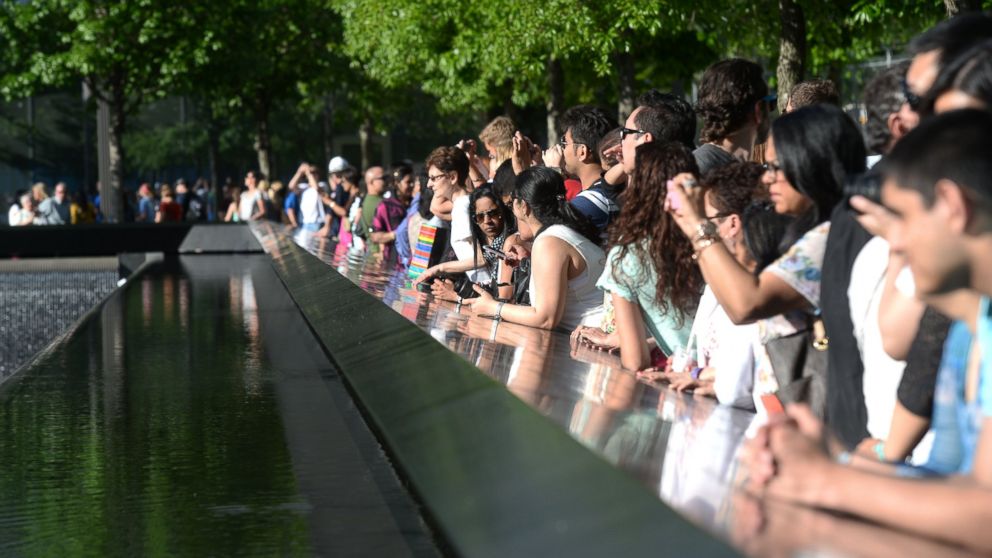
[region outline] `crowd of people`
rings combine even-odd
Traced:
[[[368,254],[388,266],[406,267],[417,288],[485,319],[572,332],[573,342],[617,353],[622,366],[643,379],[754,410],[762,420],[741,452],[747,490],[860,517],[902,530],[988,552],[992,539],[983,529],[992,512],[992,363],[982,358],[992,343],[992,16],[970,13],[939,24],[910,43],[907,62],[878,73],[864,90],[867,121],[861,126],[840,107],[837,89],[825,79],[799,83],[790,93],[785,113],[778,116],[760,65],[740,58],[717,62],[703,73],[694,107],[680,97],[653,90],[643,94],[622,124],[598,107],[580,104],[562,114],[561,141],[542,150],[506,117],[495,118],[475,139],[433,149],[419,175],[408,162],[367,169],[360,184],[358,172],[338,157],[331,162],[326,183],[314,165],[303,164],[290,184],[283,207],[288,221],[306,234],[336,237],[339,250]],[[269,211],[253,202],[251,215]]]
[[[151,222],[206,219],[218,204],[217,218],[236,223],[266,219],[283,223],[305,238],[330,238],[341,253],[363,254],[392,269],[405,269],[418,289],[485,318],[571,332],[574,343],[619,354],[620,364],[644,380],[753,410],[765,420],[745,445],[742,460],[748,490],[860,517],[913,533],[991,552],[992,540],[983,527],[992,517],[992,359],[982,359],[992,344],[992,16],[974,12],[945,21],[917,37],[908,47],[908,61],[879,72],[864,89],[865,123],[859,126],[839,105],[838,89],[826,79],[798,83],[780,116],[759,64],[735,57],[705,69],[694,106],[679,96],[652,90],[642,94],[622,124],[598,106],[578,105],[562,113],[560,141],[542,149],[506,117],[495,118],[474,138],[432,150],[419,173],[409,160],[360,171],[338,156],[325,167],[303,162],[285,187],[248,171],[242,188],[228,188],[220,204],[213,203],[204,185],[141,185],[133,220]],[[22,196],[10,224],[73,223],[96,219],[94,204],[67,202],[64,184],[48,199],[43,184]]]

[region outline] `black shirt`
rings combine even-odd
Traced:
[[[858,345],[853,331],[848,294],[853,264],[861,250],[872,237],[855,219],[855,212],[849,208],[845,200],[838,204],[831,216],[831,224],[824,257],[821,280],[821,312],[829,342],[827,385],[826,422],[845,445],[852,447],[868,436],[867,425],[867,413],[863,391],[863,366]]]

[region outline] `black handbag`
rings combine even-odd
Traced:
[[[765,345],[779,388],[776,394],[783,403],[808,403],[818,418],[824,418],[826,406],[826,380],[829,343],[822,320],[811,317],[808,329],[769,341]]]

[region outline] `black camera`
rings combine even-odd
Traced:
[[[849,199],[854,196],[862,196],[875,203],[881,203],[881,189],[883,181],[883,173],[873,169],[864,173],[849,177],[845,182],[843,189],[843,193],[845,198]]]

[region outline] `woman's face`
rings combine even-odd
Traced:
[[[717,225],[717,231],[726,247],[741,265],[747,266],[748,255],[743,240],[743,231],[740,218],[737,214],[729,214],[722,212],[712,204],[711,194],[707,193],[704,197],[704,205],[705,217]]]
[[[432,165],[428,170],[428,184],[434,192],[434,195],[442,200],[450,200],[455,187],[450,175],[454,173],[447,173]]]
[[[515,198],[512,202],[512,210],[517,222],[517,231],[521,239],[525,241],[532,240],[535,236],[535,232],[527,221],[527,207],[526,202]]]
[[[766,170],[762,178],[763,183],[768,187],[770,198],[777,213],[789,215],[801,215],[812,206],[812,201],[796,189],[787,179],[784,172],[780,167],[773,137],[769,137],[765,151]]]
[[[502,231],[504,227],[502,212],[493,200],[487,197],[482,197],[475,201],[474,214],[475,222],[486,237],[491,239],[499,235]]]

